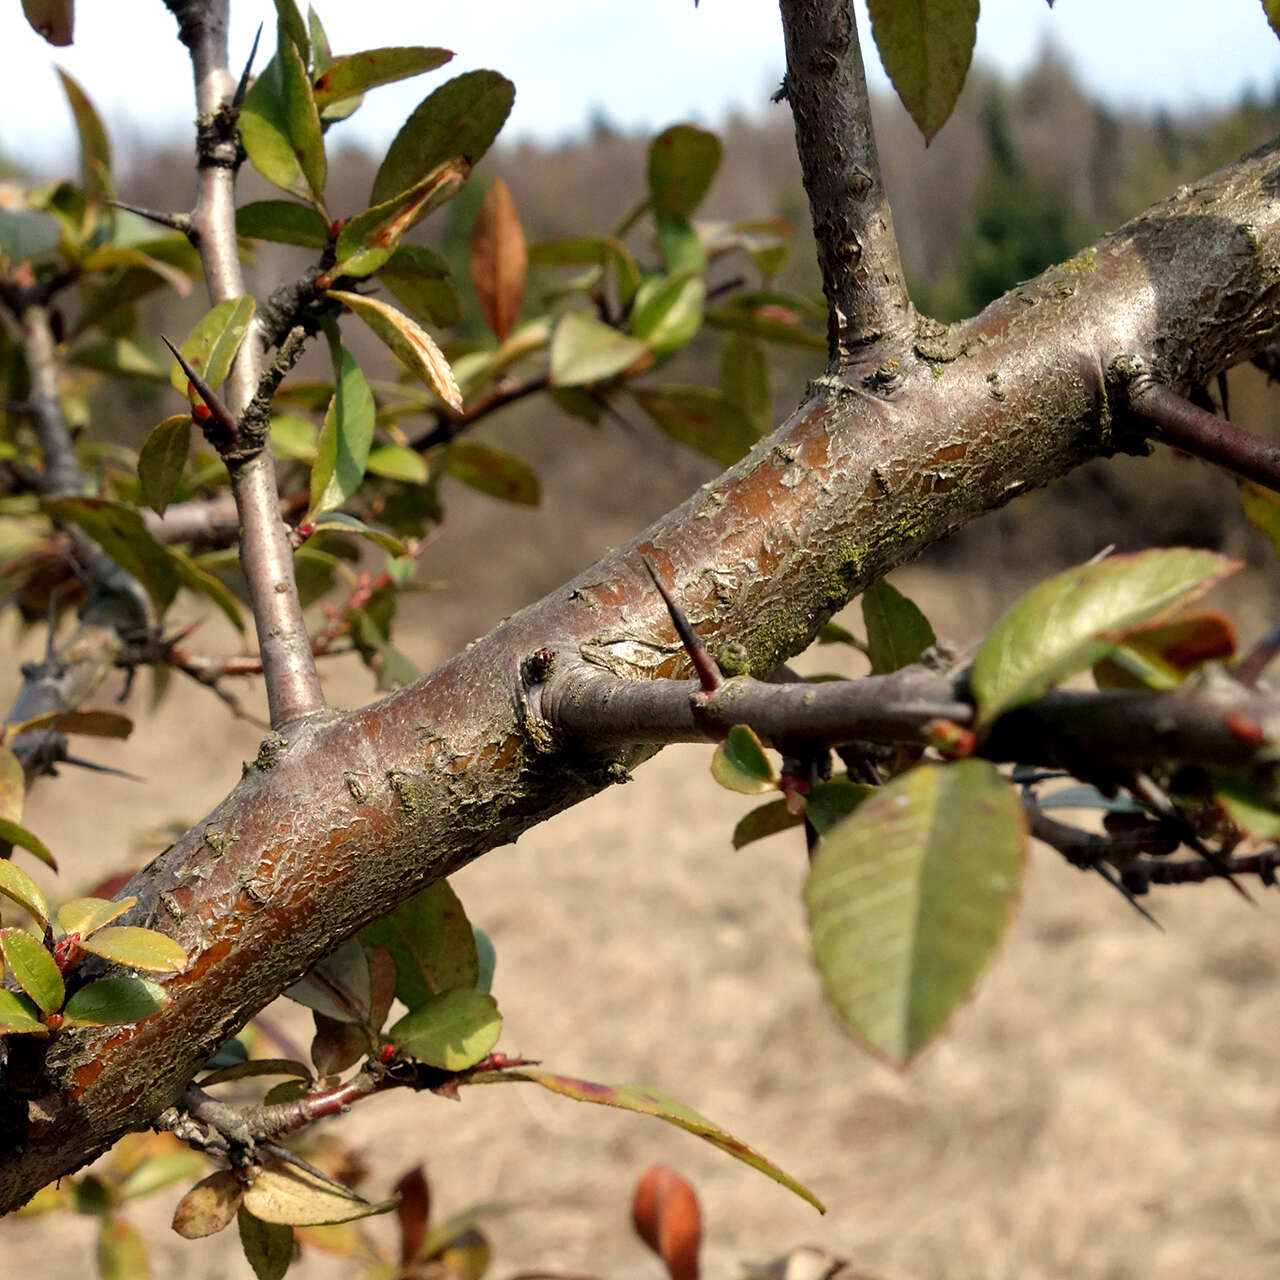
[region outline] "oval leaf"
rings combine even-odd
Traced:
[[[496,1044],[501,1032],[501,1017],[492,995],[473,989],[459,988],[430,998],[423,1004],[413,1009],[390,1028],[387,1034],[390,1040],[405,1052],[422,1061],[445,1070],[461,1071],[481,1061]]]
[[[135,977],[117,977],[99,980],[82,988],[71,996],[64,1009],[64,1026],[101,1026],[139,1022],[161,1010],[169,1000],[162,987],[151,981]]]
[[[59,47],[69,46],[73,42],[74,24],[74,0],[22,0],[23,12],[32,28],[50,44]]]
[[[648,178],[651,197],[656,214],[661,218],[688,217],[694,212],[708,191],[721,159],[721,145],[716,135],[687,123],[669,127],[651,143],[648,161]]]
[[[931,141],[950,115],[966,77],[974,45],[979,6],[978,0],[867,0],[872,30],[887,76],[927,142]]]
[[[340,369],[333,395],[328,407],[317,444],[316,461],[311,474],[311,516],[341,507],[360,486],[373,437],[376,418],[376,405],[364,374],[346,349],[340,348]]]
[[[631,327],[636,336],[648,344],[657,355],[671,354],[687,343],[698,331],[702,323],[706,283],[697,271],[682,271],[666,277],[655,277],[645,282],[636,294],[631,320]]]
[[[39,1009],[29,997],[0,989],[0,1034],[19,1034],[46,1033],[48,1029],[40,1017]]]
[[[663,431],[677,440],[727,466],[737,461],[750,451],[758,438],[757,433],[741,409],[717,390],[699,387],[671,386],[660,389],[636,389],[632,392],[643,409]]]
[[[24,849],[31,853],[46,865],[55,870],[57,866],[56,860],[48,848],[26,828],[5,819],[0,819],[0,840]],[[5,892],[2,873],[0,873],[0,892]]]
[[[345,1222],[385,1212],[394,1207],[394,1201],[374,1204],[343,1187],[320,1178],[302,1169],[276,1161],[265,1161],[260,1172],[244,1193],[243,1208],[263,1222],[297,1226]]]
[[[936,637],[930,624],[917,606],[882,578],[863,593],[861,604],[867,635],[867,648],[873,675],[886,674],[919,661],[924,651],[936,643]]]
[[[138,462],[138,473],[142,500],[159,515],[163,513],[176,494],[190,451],[191,417],[183,414],[166,418],[149,433],[140,450]]]
[[[469,440],[456,440],[449,446],[447,470],[452,477],[485,494],[520,505],[535,506],[540,502],[540,486],[536,475],[526,463],[513,456],[486,444]]]
[[[551,344],[550,359],[551,381],[558,386],[582,385],[606,380],[617,376],[650,354],[644,343],[582,313],[570,312],[562,317],[556,327]]]
[[[1016,792],[989,763],[970,759],[954,765],[923,765],[894,780],[821,838],[804,891],[816,960],[827,993],[846,1024],[868,1047],[897,1066],[904,1066],[940,1032],[957,1006],[968,997],[1000,944],[1017,904],[1025,861],[1026,821]]]
[[[24,930],[12,927],[0,930],[0,952],[17,982],[45,1015],[59,1010],[66,996],[62,977],[52,956],[38,940]]]
[[[225,379],[254,314],[257,302],[250,295],[218,303],[201,319],[182,344],[180,350],[185,360],[212,389],[218,387]],[[188,377],[175,359],[171,362],[170,382],[183,395],[187,394]]]
[[[379,277],[408,311],[420,318],[438,326],[449,326],[457,323],[462,317],[461,297],[449,276],[448,265],[433,251],[421,245],[400,245],[382,268]]]
[[[525,239],[512,197],[504,182],[499,178],[493,183],[482,204],[473,226],[470,249],[470,260],[473,283],[484,320],[500,342],[504,341],[518,319],[526,287],[528,257]]]
[[[408,1008],[418,1008],[432,996],[457,988],[475,988],[479,970],[475,938],[460,900],[447,881],[439,881],[408,900],[387,916],[365,927],[359,936],[366,945],[385,947],[393,957],[396,974],[395,993]]]
[[[369,964],[363,947],[355,939],[350,939],[312,969],[299,981],[285,991],[287,997],[337,1021],[352,1023],[366,1023],[369,1017],[371,998],[371,980]]]
[[[366,470],[372,474],[417,485],[426,484],[430,478],[430,468],[424,456],[417,451],[406,446],[390,445],[374,449],[367,459]]]
[[[988,725],[999,715],[1034,698],[1054,684],[1098,662],[1114,648],[1119,634],[1191,600],[1240,566],[1235,561],[1205,550],[1176,549],[1117,556],[1074,568],[1034,587],[997,622],[976,653],[971,678],[982,727]]]
[[[488,1075],[486,1079],[496,1080],[507,1079],[530,1081],[550,1091],[575,1100],[619,1108],[655,1117],[682,1128],[770,1177],[823,1212],[825,1207],[812,1192],[785,1173],[761,1154],[696,1112],[657,1090],[638,1084],[605,1085],[534,1070],[521,1069]]]
[[[93,897],[84,897],[71,900],[61,905],[57,911],[57,923],[65,933],[86,936],[100,929],[130,909],[137,901],[137,897],[131,896],[117,900],[110,900]]]
[[[698,1258],[701,1236],[701,1217],[697,1198],[690,1184],[673,1171],[661,1165],[655,1165],[646,1170],[637,1183],[632,1202],[632,1219],[637,1234],[661,1258],[673,1280],[699,1280]]]
[[[81,948],[113,963],[150,972],[163,973],[184,971],[188,962],[187,953],[175,940],[155,930],[136,926],[112,926],[95,933],[81,942]]]
[[[236,210],[236,232],[241,236],[323,250],[329,240],[329,227],[324,218],[314,207],[293,201],[279,200],[265,200],[248,203]]]
[[[292,1228],[286,1224],[267,1223],[241,1208],[237,1216],[241,1247],[258,1280],[282,1280],[293,1260],[294,1254],[294,1234]]]
[[[777,833],[800,826],[803,822],[803,816],[790,811],[786,799],[771,801],[752,810],[737,823],[733,832],[732,840],[734,849],[740,849],[749,844]]]
[[[777,782],[773,767],[759,738],[752,729],[744,725],[736,725],[731,728],[725,740],[717,746],[711,766],[712,775],[723,787],[744,794],[759,794],[776,788]]]
[[[15,902],[43,924],[47,924],[50,919],[48,902],[38,885],[24,872],[7,859],[0,859],[0,893]],[[9,838],[1,826],[0,838]]]
[[[472,166],[482,158],[505,121],[515,97],[515,85],[494,71],[482,70],[463,74],[440,87],[417,107],[395,138],[375,178],[370,197],[371,206],[381,204],[415,185],[435,168],[456,155],[465,157]]]
[[[451,60],[453,53],[443,48],[409,46],[371,49],[335,58],[313,84],[314,97],[318,108],[322,111],[329,106],[378,86],[412,77],[436,69]]]
[[[25,795],[25,776],[21,762],[7,746],[0,746],[0,818],[19,824],[23,814]]]
[[[180,1236],[187,1239],[203,1238],[223,1230],[237,1214],[243,1197],[243,1187],[230,1170],[219,1170],[199,1182],[185,1194],[175,1209],[171,1228]]]
[[[462,397],[447,361],[433,339],[410,317],[379,300],[340,290],[330,290],[327,295],[342,302],[365,322],[392,352],[408,371],[418,377],[448,405],[459,413],[462,408]]]

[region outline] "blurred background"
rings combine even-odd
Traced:
[[[1170,893],[1149,904],[1166,931],[1156,932],[1111,891],[1038,849],[1015,936],[951,1034],[906,1078],[864,1059],[825,1008],[808,959],[799,896],[805,856],[785,835],[734,853],[729,832],[750,803],[713,786],[707,751],[673,748],[639,771],[636,780],[496,851],[454,879],[473,921],[494,938],[505,1049],[596,1080],[642,1080],[682,1099],[768,1154],[829,1204],[825,1219],[778,1187],[673,1129],[519,1089],[470,1090],[459,1107],[434,1097],[373,1099],[328,1128],[372,1167],[366,1190],[380,1196],[413,1163],[425,1162],[441,1216],[482,1200],[513,1204],[491,1223],[495,1277],[538,1266],[639,1279],[660,1270],[628,1233],[629,1190],[646,1165],[659,1160],[685,1173],[704,1200],[706,1275],[740,1275],[742,1265],[817,1240],[882,1280],[1270,1278],[1280,1265],[1280,1197],[1274,1182],[1280,950],[1272,898],[1251,911],[1216,883]],[[878,141],[914,296],[922,311],[958,319],[1174,190],[1276,135],[1280,120],[1276,43],[1253,4],[1238,3],[1205,30],[1202,6],[1164,5],[1160,29],[1116,35],[1117,6],[1063,0],[1058,8],[984,3],[979,56],[954,117],[927,150],[876,69]],[[336,51],[414,40],[468,51],[450,70],[490,64],[518,82],[517,115],[463,192],[422,228],[464,283],[471,222],[490,182],[507,181],[529,240],[607,231],[642,196],[649,132],[683,117],[719,130],[725,159],[700,218],[789,218],[797,234],[779,286],[807,296],[819,291],[788,111],[767,103],[782,71],[776,8],[766,3],[615,5],[485,6],[482,18],[440,13],[407,32],[395,6],[370,2],[323,13]],[[487,419],[477,435],[528,461],[543,484],[538,508],[503,506],[455,483],[441,491],[445,518],[421,559],[433,591],[403,603],[397,645],[424,670],[625,540],[716,470],[625,410],[592,428],[531,400]],[[1150,458],[1101,461],[970,526],[893,577],[949,639],[968,644],[1031,582],[1108,546],[1194,545],[1225,549],[1250,564],[1226,596],[1247,643],[1268,620],[1277,596],[1269,547],[1243,520],[1234,481],[1162,450]],[[261,734],[200,688],[175,688],[153,713],[142,686],[125,703],[139,728],[111,762],[145,777],[145,785],[75,772],[35,788],[26,819],[63,863],[54,893],[65,897],[152,854],[225,795]],[[160,6],[115,5],[83,13],[79,45],[62,58],[103,110],[117,148],[121,197],[157,209],[189,204],[191,143],[180,130],[189,88]],[[64,102],[39,97],[48,51],[10,14],[0,24],[15,67],[0,144],[10,182],[73,169]],[[59,1280],[91,1267],[95,1221],[61,1216],[0,1224],[0,1257]],[[129,1211],[147,1238],[155,1276],[247,1277],[232,1235],[190,1244],[167,1232],[177,1187]],[[90,394],[91,435],[135,447],[178,401],[162,383],[103,384]],[[331,209],[358,212],[397,119],[371,112],[330,163]],[[1230,376],[1231,417],[1257,431],[1280,430],[1266,373],[1246,367]],[[158,333],[185,334],[206,304],[158,296],[135,337],[158,357]],[[822,356],[782,350],[772,368],[775,418],[794,406]],[[343,658],[323,668],[333,703],[352,706],[375,696],[368,671]],[[715,383],[719,342],[703,334],[674,363],[677,381]],[[303,252],[263,246],[252,268],[259,295],[306,264]],[[35,641],[9,619],[8,691]],[[279,1033],[306,1044],[308,1017],[294,1008],[270,1015]],[[805,669],[857,674],[857,661],[825,648]],[[308,1252],[296,1275],[350,1274],[349,1265]],[[465,286],[457,340],[480,336],[480,316]],[[199,632],[204,648],[231,648],[236,636],[211,617]],[[246,167],[243,198],[272,194]],[[242,14],[233,39],[246,52],[253,25]],[[590,44],[592,24],[621,43]],[[415,82],[399,118],[428,90]]]

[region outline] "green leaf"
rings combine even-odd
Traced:
[[[161,985],[149,980],[130,976],[103,979],[92,983],[77,991],[70,997],[63,1012],[65,1026],[91,1026],[114,1025],[139,1022],[161,1010],[169,1000]]]
[[[1280,37],[1280,0],[1262,0],[1264,11],[1268,22],[1276,34]]]
[[[184,553],[172,546],[167,548],[170,560],[184,587],[210,600],[221,610],[233,627],[241,632],[245,632],[245,622],[234,596],[222,581],[202,568]]]
[[[252,163],[267,180],[290,193],[321,198],[326,168],[321,125],[306,71],[297,48],[289,41],[284,41],[245,97],[240,116],[241,139]]]
[[[366,470],[372,474],[417,485],[426,484],[430,478],[430,468],[425,457],[417,451],[406,446],[391,445],[374,449],[367,459]]]
[[[336,250],[337,262],[330,274],[334,276],[366,276],[382,267],[394,253],[403,234],[435,209],[453,197],[461,188],[470,172],[470,164],[462,157],[453,157],[433,170],[411,188],[349,220],[339,234]]]
[[[669,128],[652,141],[648,161],[648,182],[654,210],[660,218],[689,217],[702,201],[710,187],[721,159],[721,144],[714,134],[688,124],[679,124]]]
[[[1117,556],[1073,568],[1031,589],[995,625],[976,653],[971,680],[979,711],[979,726],[987,726],[999,715],[1038,696],[1054,684],[1092,666],[1114,648],[1118,634],[1191,600],[1239,567],[1237,562],[1208,551],[1176,549]]]
[[[345,1222],[385,1212],[393,1208],[396,1202],[392,1200],[376,1204],[366,1200],[344,1187],[320,1178],[306,1170],[274,1160],[266,1160],[253,1182],[244,1192],[243,1209],[264,1222],[295,1226]]]
[[[866,800],[877,793],[880,788],[867,784],[853,782],[847,778],[837,778],[815,784],[806,800],[806,815],[819,834],[823,834],[858,808]]]
[[[22,0],[23,12],[32,28],[51,45],[62,47],[72,44],[74,24],[74,0]]]
[[[773,767],[759,738],[751,728],[745,725],[735,725],[730,730],[725,740],[716,747],[711,767],[712,775],[718,783],[727,789],[744,794],[757,794],[776,789],[777,781]]]
[[[669,386],[661,389],[632,389],[637,402],[662,430],[677,440],[727,466],[733,464],[750,451],[759,436],[741,409],[717,390],[701,387]]]
[[[614,1107],[658,1118],[688,1131],[781,1184],[824,1213],[825,1207],[812,1192],[785,1173],[761,1154],[696,1112],[657,1090],[638,1084],[605,1085],[535,1070],[521,1069],[494,1074],[487,1078],[495,1081],[503,1079],[526,1080],[557,1094],[579,1101]]]
[[[419,318],[442,327],[454,325],[461,319],[463,311],[460,295],[449,276],[448,264],[434,251],[420,245],[401,245],[382,268],[378,276],[408,311]]]
[[[111,155],[106,133],[99,117],[90,100],[76,80],[60,68],[56,68],[74,117],[80,145],[81,179],[86,205],[101,205],[110,197],[109,182]]]
[[[721,353],[720,372],[721,388],[726,398],[739,407],[755,432],[762,435],[771,426],[773,412],[767,360],[759,343],[747,335],[731,334],[724,342]]]
[[[0,818],[0,840],[24,849],[53,869],[57,869],[56,860],[48,848],[37,837],[24,827],[7,819]],[[0,892],[4,892],[3,883],[3,873],[0,871]]]
[[[113,963],[150,972],[165,973],[184,971],[188,963],[187,953],[175,940],[155,930],[136,926],[111,926],[103,929],[80,942],[81,948]]]
[[[863,593],[861,601],[862,612],[867,632],[867,643],[872,675],[886,674],[918,662],[925,651],[936,643],[936,637],[930,624],[916,605],[882,578]]]
[[[380,300],[341,290],[329,290],[326,296],[340,301],[359,317],[390,350],[407,370],[416,376],[449,406],[460,413],[462,407],[462,397],[447,361],[433,339],[411,318]]]
[[[675,274],[685,271],[693,271],[698,274],[705,273],[708,262],[708,251],[694,227],[684,218],[659,218],[656,229],[656,240],[668,273]]]
[[[285,1224],[264,1222],[242,1207],[237,1216],[240,1241],[245,1256],[258,1280],[282,1280],[294,1258],[294,1235],[292,1227]]]
[[[76,898],[62,904],[57,910],[57,923],[66,934],[75,934],[85,937],[102,928],[134,906],[138,900],[134,895],[117,900],[110,900],[92,897]]]
[[[436,69],[454,57],[451,51],[440,48],[411,46],[372,49],[335,58],[313,83],[316,105],[323,112],[325,108],[379,86],[412,77]]]
[[[142,500],[161,516],[177,492],[190,451],[191,433],[191,417],[182,413],[164,419],[149,433],[140,450],[138,462],[138,471]]]
[[[346,349],[339,347],[340,361],[334,393],[325,417],[318,441],[316,462],[311,475],[311,516],[342,507],[360,486],[373,437],[376,418],[376,406],[364,374]]]
[[[444,1070],[461,1071],[482,1061],[498,1041],[501,1030],[501,1017],[492,995],[470,988],[458,988],[429,998],[426,1002],[412,1009],[388,1030],[388,1038],[405,1052],[426,1063]]]
[[[506,119],[514,100],[515,88],[506,78],[493,71],[481,70],[463,74],[438,88],[417,107],[395,138],[375,178],[369,204],[379,205],[412,187],[439,165],[456,156],[464,156],[473,167],[488,149]]]
[[[299,981],[285,991],[287,997],[336,1021],[363,1024],[369,1020],[371,996],[371,978],[369,965],[364,948],[354,939],[349,939],[335,951],[315,966]]]
[[[50,952],[35,938],[23,929],[12,927],[0,930],[0,950],[9,969],[18,983],[46,1016],[60,1009],[65,997],[65,988],[61,974]]]
[[[950,115],[968,72],[976,34],[979,0],[867,0],[873,35],[888,77],[928,144]]]
[[[613,270],[621,304],[625,307],[630,305],[642,280],[641,272],[629,250],[616,236],[600,237],[573,237],[541,242],[530,246],[528,252],[530,264],[544,266],[589,265],[608,266]]]
[[[25,777],[22,764],[7,746],[0,746],[0,818],[16,823],[21,822],[25,798]]]
[[[449,446],[447,468],[449,475],[472,488],[499,499],[521,505],[536,506],[540,499],[540,487],[536,474],[521,460],[491,446],[474,441],[458,439]]]
[[[178,577],[165,550],[148,531],[140,513],[126,506],[98,498],[70,497],[45,501],[44,509],[56,523],[73,523],[98,544],[110,558],[141,582],[160,611],[167,609],[178,589]]]
[[[439,881],[408,900],[387,916],[365,927],[358,936],[366,945],[387,947],[395,961],[397,997],[410,1009],[421,1006],[432,996],[458,988],[473,988],[477,985],[478,961],[474,934],[458,897],[446,881]]]
[[[40,887],[24,872],[7,859],[0,859],[0,893],[15,902],[43,924],[47,924],[51,918],[48,903]],[[2,829],[0,829],[0,837],[7,838]]]
[[[317,452],[317,432],[311,421],[296,415],[288,414],[276,414],[271,417],[270,430],[272,449],[276,459],[314,464]]]
[[[238,1213],[243,1197],[243,1186],[230,1170],[219,1170],[195,1184],[182,1198],[176,1207],[171,1224],[174,1231],[185,1239],[197,1239],[207,1237],[224,1229]]]
[[[180,347],[184,360],[215,390],[226,378],[233,360],[245,336],[256,309],[256,300],[248,295],[218,303],[201,319]],[[177,361],[172,360],[169,376],[171,384],[182,396],[187,394],[188,378]]]
[[[330,512],[320,515],[314,522],[315,531],[325,530],[350,533],[372,542],[396,557],[406,555],[406,549],[403,543],[392,535],[369,526],[357,518],[340,512]]]
[[[641,285],[636,295],[631,317],[631,327],[634,334],[649,345],[656,355],[668,355],[685,345],[701,328],[705,295],[705,282],[700,274],[694,271],[684,271],[670,276],[651,278]]]
[[[786,799],[778,799],[761,805],[747,813],[735,826],[732,839],[734,849],[740,849],[749,844],[777,833],[800,826],[803,822],[803,815],[790,811]]]
[[[236,231],[239,236],[323,250],[329,239],[329,227],[322,215],[312,206],[285,200],[264,200],[247,204],[236,210]]]
[[[17,1034],[44,1033],[48,1030],[41,1018],[37,1006],[27,996],[0,989],[0,1034]]]
[[[297,50],[304,66],[310,62],[311,52],[309,28],[304,21],[294,0],[274,0],[277,16],[277,34],[279,43],[291,43]]]
[[[608,380],[624,372],[650,353],[644,343],[626,335],[598,320],[578,312],[569,312],[562,317],[555,328],[550,350],[550,373],[552,384],[559,386],[573,386]]]
[[[474,987],[481,992],[490,992],[496,967],[496,952],[492,940],[483,930],[475,929],[474,935],[477,958],[477,974]]]
[[[305,1064],[291,1059],[251,1059],[217,1069],[200,1079],[200,1087],[204,1088],[218,1083],[267,1076],[283,1075],[311,1082],[312,1074]]]
[[[167,381],[168,369],[130,339],[121,337],[78,346],[68,355],[68,362],[77,367],[90,369],[117,376],[160,382]]]
[[[952,765],[923,765],[894,780],[822,837],[804,890],[817,966],[828,994],[847,1027],[872,1050],[901,1068],[940,1032],[958,1005],[967,999],[1001,943],[1018,899],[1025,861],[1026,820],[1016,792],[987,761],[968,760]]]
[[[102,1216],[98,1231],[96,1254],[99,1280],[147,1280],[151,1276],[145,1243],[139,1232],[129,1223],[117,1214],[107,1213]]]
[[[51,251],[56,248],[61,238],[61,231],[57,221],[45,213],[34,210],[0,208],[0,252],[14,261],[23,261]]]
[[[1238,775],[1221,775],[1214,779],[1214,797],[1232,821],[1246,834],[1261,840],[1274,841],[1280,834],[1280,817],[1275,798],[1264,793],[1254,778]]]
[[[185,1181],[206,1171],[208,1166],[206,1158],[196,1151],[184,1148],[160,1149],[158,1154],[147,1154],[146,1158],[125,1175],[115,1188],[117,1202],[147,1196],[176,1182]]]

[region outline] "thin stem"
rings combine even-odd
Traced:
[[[912,321],[912,311],[878,159],[852,0],[780,0],[787,59],[785,94],[791,105],[804,184],[809,200],[820,269],[829,308],[829,355],[841,371],[853,364],[876,360],[876,349],[883,339],[900,335]]]
[[[299,599],[288,532],[280,516],[280,502],[269,441],[265,436],[252,450],[226,454],[241,531],[241,557],[263,661],[271,725],[278,729],[322,710],[326,706]],[[191,236],[200,249],[211,299],[215,303],[245,295],[236,239],[234,186],[241,155],[235,113],[228,105],[235,87],[227,62],[227,0],[167,0],[179,20],[181,37],[191,53],[199,114],[199,189],[191,220]],[[253,400],[258,389],[265,348],[260,324],[253,322],[236,356],[225,387],[230,412],[238,418]]]

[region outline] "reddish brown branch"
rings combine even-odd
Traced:
[[[1134,412],[1149,425],[1148,433],[1154,438],[1272,490],[1280,490],[1280,445],[1257,437],[1204,409],[1149,378],[1134,379],[1129,391],[1129,403]]]

